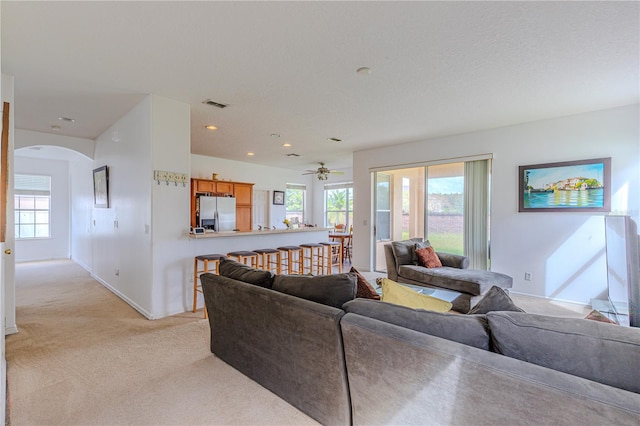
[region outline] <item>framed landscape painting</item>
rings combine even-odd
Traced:
[[[109,208],[108,180],[108,166],[103,166],[93,170],[94,198],[94,207],[101,208]]]
[[[541,164],[524,166],[519,166],[519,212],[610,212],[610,170],[611,158],[594,159]]]

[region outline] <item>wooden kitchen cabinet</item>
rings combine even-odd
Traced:
[[[196,227],[198,206],[197,197],[201,195],[221,196],[228,195],[233,195],[236,199],[236,229],[243,231],[252,231],[253,190],[254,184],[250,183],[225,181],[217,181],[205,179],[191,179],[191,226]]]
[[[216,192],[215,183],[214,181],[198,179],[194,179],[191,181],[195,183],[195,190],[196,192],[205,193],[211,193]],[[192,185],[193,189],[194,185]]]
[[[235,185],[233,182],[225,181],[216,181],[215,184],[216,189],[215,192],[220,193],[228,194],[233,196],[234,195],[234,191]]]
[[[248,231],[252,229],[252,206],[240,206],[236,205],[236,228],[242,231]]]

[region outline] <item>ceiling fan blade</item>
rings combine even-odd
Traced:
[[[328,173],[335,174],[344,174],[344,172],[342,171],[332,170]]]
[[[302,173],[302,175],[316,174],[316,171],[307,171],[309,172]]]

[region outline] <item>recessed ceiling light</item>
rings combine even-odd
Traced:
[[[58,117],[58,120],[70,123],[75,123],[76,120],[72,118],[66,117]]]
[[[211,130],[217,130],[217,127],[213,125],[208,125],[207,124],[206,129]]]
[[[372,72],[370,68],[366,67],[361,67],[357,69],[356,72],[361,75],[368,75]]]
[[[253,156],[256,154],[253,152],[247,152],[247,156]]]
[[[333,142],[341,142],[342,140],[338,138],[332,137],[326,139]]]
[[[53,125],[52,124],[51,129],[55,131],[58,131],[62,128],[58,125]]]
[[[285,143],[281,146],[286,147],[290,147],[293,145],[289,143]]]

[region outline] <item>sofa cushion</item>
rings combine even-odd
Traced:
[[[354,313],[424,333],[482,349],[488,350],[490,343],[490,335],[487,321],[484,315],[463,315],[420,310],[387,303],[361,299],[355,299],[344,304],[343,309],[348,313]]]
[[[483,294],[490,289],[493,285],[503,288],[511,288],[512,284],[512,278],[506,275],[490,271],[467,269],[462,269],[447,267],[427,269],[421,266],[413,265],[401,265],[398,270],[398,275],[413,281],[422,282],[429,285],[448,289],[477,296]]]
[[[496,286],[492,286],[483,297],[467,314],[485,314],[492,311],[504,311],[525,312],[520,308],[519,308],[502,288]]]
[[[382,301],[399,305],[405,306],[416,309],[423,309],[440,312],[448,312],[452,307],[452,303],[419,293],[407,287],[397,283],[385,277],[382,281]]]
[[[396,265],[399,267],[402,265],[414,265],[414,252],[413,254],[415,244],[423,241],[423,238],[412,238],[412,239],[400,241],[395,241],[391,242],[392,250],[396,261]]]
[[[273,272],[251,268],[246,265],[230,259],[221,259],[219,266],[219,275],[229,278],[260,286],[260,287],[271,288],[273,284],[274,276]]]
[[[356,298],[365,298],[369,299],[380,300],[380,296],[373,287],[368,281],[356,268],[352,266],[349,272],[355,273],[357,278],[357,283]]]
[[[630,367],[640,365],[640,332],[636,329],[581,319],[561,318],[515,312],[491,312],[486,315],[490,326],[494,350],[504,355],[633,392],[640,393],[640,368],[620,368],[625,365]]]
[[[422,248],[416,248],[415,253],[418,260],[418,265],[430,268],[442,267],[443,266],[440,260],[433,247],[426,247]]]
[[[339,308],[347,301],[352,300],[356,297],[357,281],[356,273],[347,273],[318,276],[290,275],[277,275],[274,280],[272,289],[287,294],[295,296],[322,304]]]

